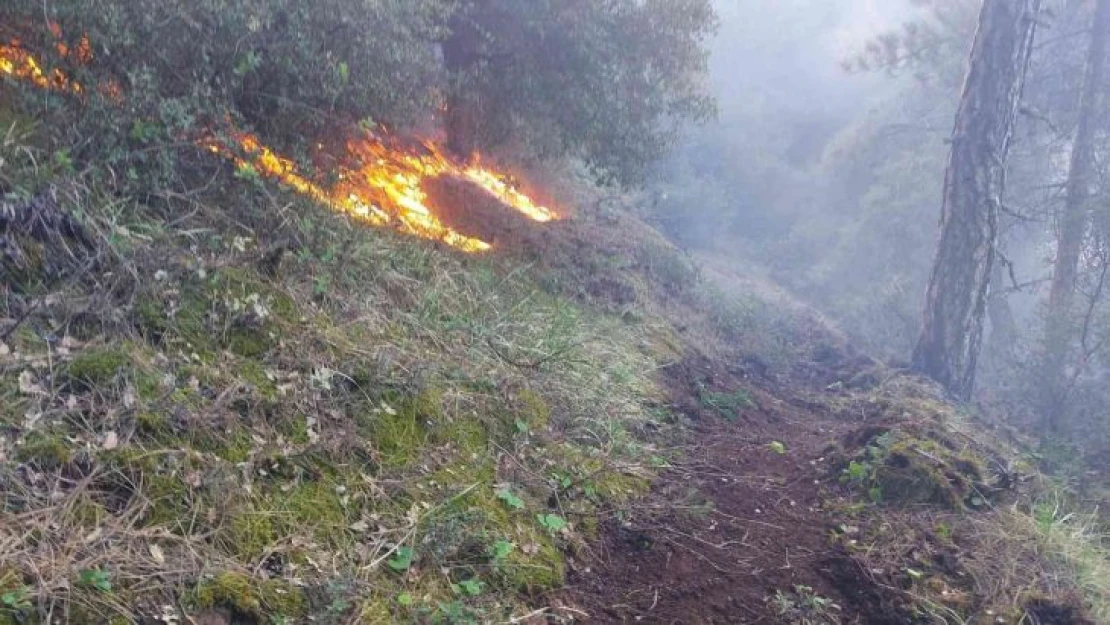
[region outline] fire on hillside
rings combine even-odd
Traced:
[[[443,223],[424,189],[425,183],[440,177],[454,177],[475,185],[510,209],[535,222],[545,223],[558,219],[557,214],[519,190],[510,175],[482,164],[477,153],[467,160],[451,157],[435,142],[428,140],[409,145],[388,135],[360,131],[346,142],[345,151],[337,160],[339,166],[325,178],[335,182],[324,184],[310,179],[292,159],[284,157],[265,145],[259,137],[249,132],[231,130],[219,138],[213,132],[198,141],[201,146],[236,163],[240,170],[277,180],[298,193],[369,224],[385,227],[392,226],[407,234],[438,241],[465,252],[474,253],[491,250],[491,243],[461,233]],[[0,43],[0,74],[31,83],[39,88],[81,95],[85,89],[60,69],[49,69],[17,40]],[[60,42],[56,51],[62,59],[87,66],[93,58],[88,38],[82,38],[80,44],[71,49]],[[118,85],[111,82],[106,94],[119,94]],[[52,32],[59,41],[61,32],[52,25]]]

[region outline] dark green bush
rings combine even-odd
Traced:
[[[328,129],[373,117],[377,122],[407,124],[431,110],[438,69],[435,44],[444,9],[440,0],[258,0],[239,2],[214,0],[61,0],[47,4],[46,16],[58,26],[65,42],[72,48],[87,34],[93,57],[87,64],[58,54],[41,1],[15,0],[0,10],[0,40],[17,37],[49,67],[59,67],[85,87],[82,97],[28,89],[28,107],[39,119],[51,119],[50,129],[63,146],[72,147],[74,163],[95,163],[116,182],[158,191],[172,181],[173,166],[197,151],[196,138],[227,121],[253,130],[286,147],[302,147],[302,137],[326,137]]]

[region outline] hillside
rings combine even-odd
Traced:
[[[52,187],[59,214],[81,214],[90,249],[67,248],[14,221],[6,225],[27,264],[24,282],[7,283],[3,366],[4,602],[8,621],[118,622],[191,617],[197,622],[575,621],[886,622],[960,618],[962,622],[1082,622],[1078,608],[1105,591],[1105,560],[1075,539],[1083,520],[1042,498],[1053,496],[1013,450],[1003,450],[925,385],[853,352],[815,319],[706,278],[675,249],[624,212],[581,209],[555,223],[501,232],[498,251],[478,257],[359,224],[273,187],[250,203],[232,199],[240,183],[225,174],[227,201],[174,222],[94,197],[87,189]],[[264,252],[276,241],[292,241],[277,260]],[[6,159],[29,148],[9,134]]]
[[[741,267],[685,254],[639,218],[635,194],[600,187],[574,166],[515,172],[462,164],[425,144],[362,133],[313,154],[321,174],[229,125],[182,144],[169,172],[189,183],[190,194],[139,192],[149,180],[58,148],[60,121],[26,104],[9,85],[72,91],[72,84],[13,74],[0,95],[0,625],[31,623],[726,623],[1110,623],[1110,560],[1101,539],[1104,523],[1077,494],[1038,472],[1036,456],[921,379],[862,354],[816,314]],[[147,130],[141,119],[118,134],[142,145]]]

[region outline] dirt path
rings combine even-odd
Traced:
[[[650,496],[634,508],[630,518],[612,521],[605,529],[596,561],[572,573],[570,589],[560,600],[590,615],[589,623],[632,622],[678,624],[783,622],[768,599],[799,586],[810,586],[816,595],[834,600],[842,609],[835,611],[847,623],[899,622],[869,606],[868,585],[853,562],[833,548],[828,535],[837,522],[830,505],[842,500],[843,490],[824,457],[830,445],[851,430],[852,425],[776,399],[770,394],[756,391],[751,394],[757,405],[733,424],[692,405],[688,397],[680,408],[698,419],[683,460],[658,481]],[[771,447],[774,440],[785,444],[785,454]]]

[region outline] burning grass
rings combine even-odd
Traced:
[[[242,176],[250,177],[260,175],[274,179],[312,200],[375,226],[393,225],[406,234],[438,241],[465,252],[476,253],[491,250],[491,244],[459,232],[443,223],[428,198],[424,185],[438,177],[452,177],[467,181],[487,193],[502,205],[537,223],[545,223],[558,219],[555,212],[539,204],[519,189],[511,175],[483,165],[479,154],[472,155],[467,163],[446,154],[435,142],[426,139],[408,147],[389,135],[381,136],[366,132],[349,140],[338,170],[329,173],[335,184],[323,185],[306,177],[294,161],[276,153],[253,134],[231,129],[228,141],[210,137],[202,138],[199,143],[213,153],[234,160]],[[85,89],[59,68],[44,71],[42,61],[23,47],[18,39],[0,45],[0,73],[43,89],[79,94]],[[84,65],[93,61],[89,39],[84,36],[73,50],[62,43],[57,43],[58,57]],[[118,86],[106,82],[106,90],[119,99]],[[55,27],[54,36],[60,40],[62,34]]]

